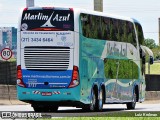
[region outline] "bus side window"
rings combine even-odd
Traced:
[[[141,67],[141,71],[142,75],[145,74],[145,61],[146,63],[145,58],[145,53],[142,49],[141,47],[140,49],[140,59],[141,59],[140,63]]]
[[[139,23],[135,23],[136,29],[138,36],[139,45],[143,45],[144,41],[143,30],[140,24]]]

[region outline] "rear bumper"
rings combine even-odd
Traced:
[[[66,100],[66,102],[71,101],[80,101],[80,86],[74,87],[76,88],[60,89],[37,89],[25,88],[18,86],[17,87],[17,95],[18,99],[22,101],[31,103],[32,102],[50,102],[59,103],[57,102],[61,103],[63,100],[63,104]],[[42,92],[51,93],[51,96],[50,94],[45,96],[42,95]]]

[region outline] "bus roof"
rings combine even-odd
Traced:
[[[26,10],[40,10],[45,9],[43,10],[47,9],[62,10],[74,10],[74,12],[80,13],[93,14],[94,15],[108,17],[118,19],[129,21],[131,22],[140,24],[140,22],[135,19],[130,17],[122,16],[114,14],[102,12],[94,11],[85,9],[77,8],[63,7],[55,6],[53,7],[30,7],[23,9]]]
[[[96,15],[101,16],[113,18],[118,19],[124,20],[136,23],[137,23],[141,24],[135,19],[130,17],[122,16],[114,14],[102,12],[94,11],[82,9],[80,9],[80,12],[83,13]]]

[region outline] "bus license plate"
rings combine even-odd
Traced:
[[[52,92],[42,92],[41,95],[44,96],[51,96],[52,94]]]

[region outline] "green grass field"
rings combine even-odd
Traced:
[[[160,74],[160,63],[156,62],[154,64],[150,65],[150,74]],[[148,62],[146,65],[146,74],[148,74]]]
[[[66,118],[54,118],[51,120],[159,120],[160,118],[158,117],[70,117]]]
[[[106,114],[103,113],[103,114],[96,115],[91,117],[72,117],[56,118],[51,119],[54,120],[159,120],[160,118],[160,112],[158,111],[152,112],[154,111],[146,112],[141,111],[137,112],[132,111],[128,112],[124,112],[124,111],[122,112],[106,112]],[[140,114],[143,116],[139,117],[135,116],[138,114]],[[148,116],[151,115],[151,114],[157,116],[155,117]]]

